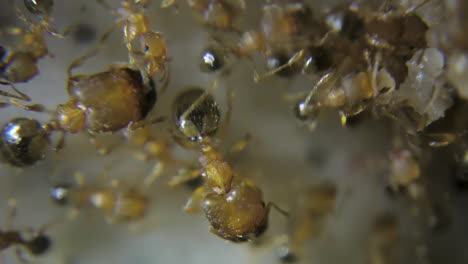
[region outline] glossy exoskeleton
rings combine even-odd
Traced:
[[[10,164],[17,167],[25,167],[33,165],[37,162],[45,158],[47,152],[50,146],[49,134],[45,127],[39,122],[33,119],[23,118],[14,118],[8,122],[1,128],[0,145],[0,149],[1,159]]]

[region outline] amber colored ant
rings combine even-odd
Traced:
[[[0,230],[0,250],[2,251],[7,249],[11,247],[16,247],[15,254],[17,258],[20,263],[28,263],[23,253],[23,249],[29,253],[34,256],[39,256],[44,254],[50,249],[51,243],[50,238],[43,232],[49,227],[46,226],[35,232],[27,231],[33,235],[29,238],[25,238],[24,232],[19,231],[10,229],[11,222],[16,215],[16,200],[10,199],[8,204],[9,206],[9,211],[7,215],[7,219],[4,226],[3,230]]]
[[[204,184],[196,190],[185,206],[185,211],[193,213],[202,209],[211,225],[211,232],[224,239],[235,242],[247,241],[262,234],[267,227],[268,215],[271,206],[277,207],[272,203],[265,204],[262,197],[262,192],[250,179],[234,177],[235,173],[230,163],[225,160],[223,156],[212,144],[212,138],[219,128],[220,112],[214,98],[205,89],[193,88],[182,92],[173,102],[173,124],[177,133],[186,140],[197,144],[202,152],[199,159],[202,170]],[[177,179],[176,182],[181,182],[188,179]],[[196,172],[191,176],[197,176]],[[215,81],[212,88],[216,86]],[[285,213],[279,209],[280,212]]]
[[[348,74],[339,79],[341,72],[337,71],[327,73],[323,75],[303,100],[300,100],[295,107],[296,117],[301,120],[308,120],[314,123],[316,117],[321,109],[329,108],[338,109],[341,117],[341,125],[346,126],[349,118],[355,116],[367,109],[370,101],[376,106],[388,103],[386,96],[396,89],[395,81],[385,68],[378,70],[380,57],[377,55],[377,61],[366,71]]]
[[[160,119],[146,122],[145,118],[155,105],[157,98],[155,85],[151,78],[147,84],[144,79],[145,73],[138,69],[133,69],[131,65],[111,65],[106,71],[90,74],[73,75],[71,71],[81,65],[88,59],[96,55],[113,29],[112,27],[100,37],[97,47],[72,61],[67,70],[67,91],[70,97],[68,101],[57,106],[56,110],[53,114],[52,121],[47,124],[47,132],[62,131],[62,137],[59,141],[58,147],[62,145],[64,133],[75,133],[87,130],[91,139],[98,145],[93,135],[95,134],[118,131],[124,128],[134,129],[150,123],[159,122]],[[14,104],[27,110],[33,111],[44,112],[45,110],[37,105],[25,105],[15,101]],[[100,153],[107,153],[107,149],[99,147]]]

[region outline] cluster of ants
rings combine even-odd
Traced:
[[[386,1],[378,6],[343,3],[318,15],[302,0],[267,0],[262,9],[258,28],[246,30],[239,27],[247,3],[242,0],[188,0],[188,6],[210,36],[209,42],[200,55],[200,72],[228,74],[230,60],[246,58],[253,61],[253,57],[260,55],[269,71],[262,74],[255,72],[253,77],[256,83],[267,77],[292,79],[302,75],[313,80],[311,90],[294,97],[296,118],[310,126],[316,126],[320,112],[329,109],[338,111],[343,126],[353,125],[356,120],[368,114],[392,120],[400,131],[388,160],[390,190],[394,192],[404,191],[417,200],[428,200],[421,177],[424,145],[443,146],[464,141],[460,133],[426,132],[428,117],[411,109],[411,105],[404,101],[396,102],[393,96],[408,77],[408,61],[428,46],[426,39],[428,25],[415,11],[427,1],[409,10],[403,10]],[[170,144],[153,135],[150,125],[167,120],[163,117],[153,118],[149,115],[170,82],[169,60],[164,34],[154,30],[146,11],[152,2],[147,0],[122,0],[117,8],[102,0],[96,1],[116,16],[117,23],[101,35],[95,48],[72,61],[67,68],[66,90],[70,98],[51,112],[38,104],[30,104],[30,97],[16,88],[14,84],[30,82],[39,74],[38,61],[50,54],[45,38],[47,34],[66,39],[68,31],[58,32],[52,19],[53,0],[24,0],[24,6],[30,14],[25,14],[14,0],[9,0],[17,15],[26,25],[22,28],[9,28],[0,33],[17,37],[17,44],[12,48],[0,47],[0,84],[14,92],[0,91],[0,95],[8,100],[1,103],[2,107],[13,105],[29,111],[51,113],[51,121],[44,123],[20,116],[9,121],[0,130],[0,158],[10,166],[27,168],[46,158],[53,133],[61,133],[53,149],[60,151],[64,146],[66,134],[86,133],[102,154],[110,152],[96,140],[95,136],[108,133],[123,132],[129,141],[144,149],[148,158],[156,160],[158,164],[143,185],[148,186],[163,173],[166,167],[178,164],[171,152]],[[211,88],[205,89],[193,87],[180,93],[172,103],[171,134],[174,141],[184,148],[198,150],[199,160],[197,168],[187,169],[172,178],[169,184],[176,185],[201,177],[204,183],[195,191],[184,208],[189,213],[203,211],[210,224],[212,232],[223,239],[234,242],[250,241],[267,230],[270,207],[289,215],[273,203],[264,201],[259,187],[249,179],[238,175],[232,165],[217,148],[215,139],[231,117],[232,91],[226,92],[228,108],[223,123],[220,109],[211,92],[218,86],[215,80]],[[101,209],[109,222],[130,222],[143,218],[147,212],[149,200],[143,193],[121,186],[97,187],[85,184],[78,176],[78,186],[58,185],[51,189],[51,197],[60,204],[70,204],[77,208],[87,206]],[[290,235],[288,248],[280,258],[291,261],[309,237],[318,235],[327,215],[334,207],[336,192],[335,186],[326,184],[310,191],[308,207]],[[76,75],[72,72],[101,50],[110,33],[116,29],[120,29],[128,52],[128,63],[113,64],[102,72]],[[0,249],[20,245],[33,255],[39,255],[47,251],[51,242],[42,230],[27,240],[21,232],[7,229],[0,231]],[[395,234],[395,218],[386,215],[376,223],[376,232]],[[464,142],[457,152],[460,168],[457,175],[465,176],[468,165],[468,160]],[[178,8],[179,2],[175,0],[162,0],[160,8]],[[152,79],[157,75],[161,76],[157,83]],[[15,215],[13,201],[10,214]],[[19,261],[26,261],[19,252]],[[239,146],[244,146],[247,140],[243,139]]]

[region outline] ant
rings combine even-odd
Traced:
[[[241,11],[245,9],[246,4],[244,0],[235,0],[236,3],[230,0],[187,0],[188,4],[192,11],[194,17],[209,29],[212,29],[219,32],[239,32],[235,27],[236,21]],[[166,8],[175,4],[176,0],[163,0],[160,7]]]
[[[348,74],[340,78],[342,71],[335,71],[329,72],[320,77],[320,78],[304,99],[300,100],[295,106],[295,114],[298,119],[304,121],[308,120],[312,123],[316,123],[316,118],[321,110],[326,108],[339,109],[341,124],[344,126],[348,125],[349,119],[356,116],[371,107],[383,106],[389,101],[391,93],[396,90],[396,83],[394,79],[391,75],[385,68],[379,69],[380,56],[378,54],[376,60],[373,66],[369,66],[368,70],[355,73]],[[378,108],[373,108],[377,111]]]
[[[101,153],[108,153],[107,149],[101,147],[93,135],[109,132],[115,132],[124,128],[133,129],[161,121],[161,119],[149,121],[144,120],[155,104],[157,99],[157,95],[154,83],[151,78],[147,84],[144,80],[144,73],[138,69],[133,69],[131,65],[121,64],[112,65],[106,70],[98,73],[73,75],[72,71],[83,64],[86,60],[96,55],[113,29],[112,28],[102,34],[96,47],[71,62],[67,69],[67,91],[70,97],[68,101],[58,105],[52,117],[52,121],[47,124],[47,132],[57,131],[61,132],[62,136],[56,148],[58,150],[63,146],[64,133],[75,133],[87,131],[91,141],[95,143]],[[14,104],[29,111],[47,112],[41,105],[25,105],[15,101]]]
[[[172,152],[173,144],[166,136],[161,135],[160,130],[151,125],[147,125],[133,130],[126,130],[125,135],[130,144],[139,149],[135,156],[140,160],[149,161],[154,161],[156,162],[149,178],[157,178],[162,175],[163,172],[169,168],[172,168],[176,165],[183,162],[179,160],[176,160]]]
[[[169,60],[167,53],[167,45],[165,40],[160,32],[156,32],[151,29],[151,25],[149,17],[144,14],[149,5],[149,1],[143,0],[121,0],[121,6],[112,11],[117,17],[117,24],[123,23],[123,34],[126,46],[129,53],[130,65],[135,68],[139,68],[143,75],[145,83],[148,83],[150,78],[157,73],[163,71],[161,92],[165,90],[168,84],[170,76],[170,72],[166,65]],[[97,1],[106,8],[113,9],[104,0]],[[139,43],[140,48],[135,50],[134,46],[135,42]]]
[[[428,27],[420,17],[412,13],[417,7],[408,12],[390,11],[384,16],[377,12],[362,8],[337,6],[318,20],[318,28],[304,44],[290,50],[293,55],[285,63],[262,75],[255,74],[256,81],[271,75],[280,73],[287,70],[293,70],[295,63],[304,62],[302,69],[303,74],[313,73],[319,76],[314,86],[295,106],[296,115],[299,120],[312,122],[311,127],[315,127],[316,119],[320,109],[325,108],[339,109],[342,124],[346,126],[349,119],[368,109],[372,110],[374,114],[392,115],[389,106],[392,102],[394,93],[406,78],[408,74],[408,68],[406,64],[416,53],[417,49],[423,49],[428,45],[425,37]],[[257,33],[255,37],[248,37],[246,43],[251,43],[252,49],[258,49],[258,43],[263,37]],[[397,107],[404,106],[400,103]]]
[[[8,204],[9,206],[9,211],[7,215],[7,220],[3,230],[0,230],[0,250],[5,250],[11,247],[16,247],[15,254],[17,258],[20,263],[28,263],[23,254],[23,248],[29,253],[34,256],[40,256],[46,253],[50,249],[51,245],[51,240],[44,232],[48,227],[44,227],[39,230],[35,232],[28,231],[28,233],[33,233],[32,237],[26,239],[24,233],[20,231],[10,229],[11,222],[16,215],[16,200],[10,199]]]
[[[134,222],[143,219],[146,215],[148,211],[150,203],[148,197],[143,191],[152,184],[155,179],[152,175],[145,178],[143,186],[132,186],[116,179],[112,180],[110,184],[87,184],[83,175],[77,172],[75,175],[76,186],[72,186],[65,184],[60,184],[53,187],[50,191],[51,198],[59,205],[70,205],[75,208],[69,213],[69,218],[74,218],[81,208],[88,207],[95,208],[101,211],[104,215],[108,223],[123,223]],[[100,182],[105,182],[107,177],[107,173],[103,173]]]
[[[234,177],[235,173],[230,163],[226,161],[221,153],[215,149],[212,143],[212,138],[216,133],[219,127],[220,111],[212,95],[200,88],[191,88],[178,95],[173,103],[173,123],[175,136],[196,144],[201,150],[199,161],[202,168],[203,186],[195,190],[185,207],[185,211],[192,213],[203,210],[211,226],[211,232],[224,239],[234,242],[240,242],[247,241],[262,234],[267,228],[269,211],[272,206],[276,208],[281,212],[287,214],[272,203],[265,204],[262,197],[262,192],[251,179]],[[225,121],[229,120],[231,105],[229,96],[229,103],[228,116]],[[180,183],[188,179],[177,179]],[[215,80],[211,89],[217,85]],[[198,176],[194,172],[193,176]]]

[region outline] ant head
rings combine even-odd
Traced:
[[[211,94],[205,94],[205,90],[197,87],[192,87],[177,96],[173,103],[173,124],[177,131],[186,139],[191,142],[195,142],[200,143],[215,135],[219,127],[219,123],[221,116],[218,106]]]
[[[71,187],[69,185],[63,184],[65,185],[57,185],[50,190],[50,194],[52,199],[58,204],[63,205],[67,204],[70,192]]]
[[[45,253],[49,249],[51,245],[51,241],[49,237],[43,234],[39,234],[39,235],[35,237],[30,241],[27,244],[28,248],[33,255],[41,255]]]

